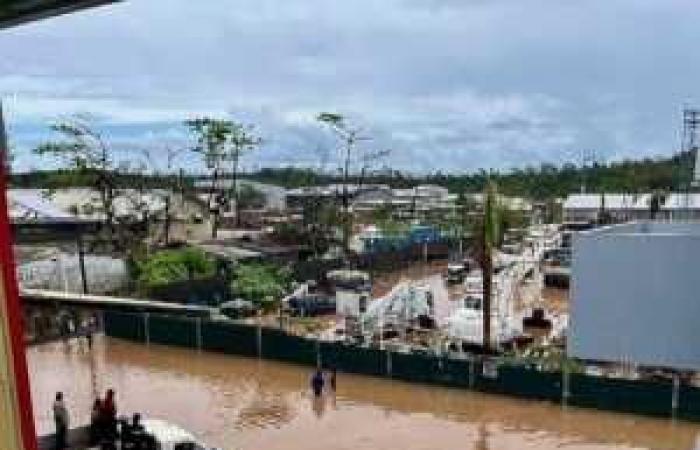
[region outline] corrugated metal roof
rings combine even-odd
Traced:
[[[573,194],[568,196],[564,204],[564,209],[600,209],[603,196],[606,209],[615,210],[649,210],[652,193],[639,194],[626,194],[612,193],[598,194]],[[671,211],[689,209],[700,209],[700,193],[670,193],[665,196],[665,200],[661,206],[661,210]]]
[[[70,188],[51,191],[43,189],[9,189],[8,194],[12,210],[11,217],[16,218],[30,218],[35,217],[60,219],[75,218],[74,212],[77,212],[79,217],[86,219],[102,219],[104,215],[100,210],[100,195],[97,190],[88,188]],[[157,214],[165,209],[165,190],[154,189],[142,193],[134,189],[124,189],[117,192],[118,196],[114,200],[114,212],[117,217],[127,217],[135,214],[142,210],[146,210],[151,214]]]
[[[565,209],[601,209],[604,201],[605,209],[626,210],[630,210],[649,209],[650,194],[631,194],[609,193],[604,194],[596,193],[591,194],[573,194],[568,196],[565,201],[563,207]]]
[[[43,219],[56,220],[75,219],[75,216],[59,208],[39,190],[23,189],[21,190],[13,189],[8,191],[8,200],[10,209],[9,213],[12,220],[22,219]]]

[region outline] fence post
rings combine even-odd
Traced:
[[[469,388],[473,390],[475,383],[475,362],[474,357],[470,356],[469,359]]]
[[[144,316],[144,336],[146,345],[150,345],[150,328],[149,323],[150,313],[145,311]]]
[[[565,363],[562,368],[562,403],[565,407],[567,405],[571,394],[570,391],[570,374],[568,365]]]
[[[196,344],[198,351],[202,351],[202,321],[201,317],[196,317],[195,322],[196,328],[195,326],[196,334]]]
[[[258,320],[257,329],[256,343],[257,351],[257,355],[259,358],[262,357],[262,327],[259,321]]]
[[[322,364],[321,345],[320,338],[315,339],[316,355],[316,363],[317,369],[321,369],[322,368]]]
[[[673,373],[673,384],[671,404],[671,414],[674,419],[676,417],[677,411],[679,405],[680,385],[680,379],[677,373]]]
[[[392,362],[392,354],[391,352],[388,348],[386,351],[386,370],[387,376],[391,378],[393,369]]]

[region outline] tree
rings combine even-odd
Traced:
[[[240,159],[243,153],[257,148],[262,141],[252,133],[254,127],[229,120],[209,118],[205,117],[186,121],[185,124],[196,139],[196,144],[192,150],[201,155],[206,168],[210,170],[211,187],[208,201],[212,216],[212,237],[216,238],[222,211],[229,203],[232,195],[235,203],[237,225],[240,223],[240,206],[238,200],[238,192],[237,183]],[[232,178],[231,188],[226,189],[220,185],[228,169]]]
[[[477,233],[479,245],[477,251],[477,258],[481,268],[482,274],[482,284],[483,298],[482,302],[483,322],[483,349],[488,352],[491,347],[491,311],[492,289],[493,261],[493,251],[497,246],[500,239],[500,225],[498,198],[496,185],[492,181],[488,181],[484,195],[483,214],[480,221],[477,224]]]
[[[153,176],[160,179],[166,190],[162,194],[162,198],[165,204],[163,232],[163,241],[166,246],[170,243],[170,231],[172,220],[172,195],[174,190],[180,190],[184,195],[181,176],[174,176],[173,171],[175,163],[186,149],[184,148],[174,148],[170,146],[166,146],[158,153],[165,153],[166,169],[165,176],[161,176],[151,150],[144,151],[144,156],[154,169]]]
[[[342,225],[342,243],[344,252],[347,254],[349,246],[350,234],[352,231],[352,218],[350,212],[350,195],[348,187],[350,167],[357,143],[362,140],[366,140],[366,138],[361,137],[358,129],[349,125],[342,114],[323,112],[317,116],[317,120],[329,128],[341,142],[343,156],[341,169],[342,185],[341,199],[342,211],[341,221]]]
[[[238,194],[238,200],[236,203],[241,209],[258,208],[264,207],[266,203],[266,197],[264,193],[253,186],[249,184],[243,184],[240,188]]]
[[[212,238],[216,238],[223,206],[223,198],[220,191],[219,185],[227,158],[226,146],[231,134],[231,121],[208,118],[200,118],[186,121],[185,124],[196,138],[196,144],[191,150],[201,155],[206,168],[210,171],[210,187],[207,205],[210,211],[212,231]]]
[[[232,130],[230,138],[230,148],[231,170],[232,179],[231,190],[235,204],[236,223],[239,227],[241,224],[241,214],[240,216],[241,205],[239,195],[238,182],[240,158],[245,152],[249,152],[257,148],[262,142],[261,138],[257,137],[254,133],[253,126],[232,122]]]
[[[89,176],[93,181],[99,192],[100,198],[99,211],[104,215],[104,219],[108,233],[108,241],[113,245],[115,215],[114,210],[115,191],[117,187],[117,173],[113,153],[107,145],[100,132],[92,128],[88,121],[79,117],[75,117],[69,120],[52,125],[51,129],[60,135],[62,139],[43,143],[34,149],[35,153],[42,156],[51,156],[59,159],[72,169],[74,174],[78,176]]]
[[[288,269],[268,264],[250,263],[239,265],[234,272],[234,277],[230,285],[233,294],[246,300],[250,301],[266,310],[274,309],[290,286],[291,282],[291,274]]]

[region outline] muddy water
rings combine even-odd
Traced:
[[[65,391],[74,424],[87,422],[94,391],[113,387],[117,391],[120,413],[140,411],[147,415],[169,419],[190,429],[211,444],[227,449],[402,449],[473,449],[477,450],[540,449],[700,449],[700,425],[577,409],[563,409],[556,405],[479,394],[461,390],[417,385],[369,377],[339,374],[337,395],[328,395],[315,402],[308,393],[309,368],[279,363],[158,346],[146,346],[99,338],[92,352],[55,344],[34,347],[28,350],[36,421],[40,433],[51,432],[50,406],[54,391]]]

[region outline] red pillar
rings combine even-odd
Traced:
[[[0,102],[0,261],[2,281],[0,285],[0,302],[4,302],[4,308],[0,309],[6,311],[7,317],[3,318],[8,329],[9,341],[9,354],[11,361],[7,361],[7,365],[13,369],[15,394],[19,408],[15,415],[20,427],[19,433],[23,444],[23,450],[37,450],[37,440],[34,423],[27,365],[26,360],[22,313],[16,277],[12,245],[13,242],[8,211],[7,192],[7,166],[6,157],[8,148],[2,111],[2,105]]]

